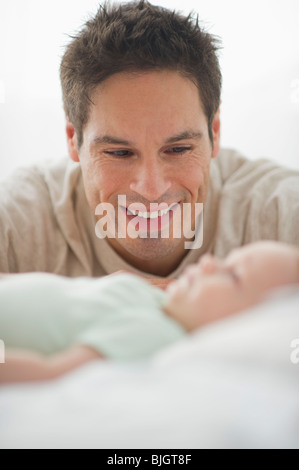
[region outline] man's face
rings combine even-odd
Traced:
[[[84,129],[83,142],[79,155],[87,199],[94,214],[99,203],[109,203],[114,206],[117,220],[119,210],[123,210],[126,216],[125,220],[128,225],[134,216],[125,210],[133,203],[144,205],[149,213],[151,203],[165,203],[169,206],[183,208],[183,203],[189,203],[194,207],[196,202],[203,203],[206,199],[208,188],[210,159],[218,154],[219,146],[219,117],[217,113],[213,123],[214,143],[213,149],[208,133],[207,119],[204,113],[197,87],[188,79],[175,72],[167,71],[154,71],[140,74],[122,73],[114,75],[98,86],[92,97],[92,103],[88,122]],[[184,238],[174,237],[171,227],[168,238],[151,238],[149,232],[146,238],[109,238],[109,242],[122,257],[138,267],[142,266],[149,271],[151,262],[171,264],[177,259],[177,265],[184,255]],[[126,195],[126,208],[118,208],[118,195]],[[190,222],[194,229],[194,219]]]

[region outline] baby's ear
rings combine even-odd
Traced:
[[[212,274],[215,270],[217,266],[217,263],[215,258],[210,254],[206,254],[202,256],[199,261],[199,264],[202,270],[205,274]]]

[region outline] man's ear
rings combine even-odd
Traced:
[[[213,143],[213,147],[212,158],[218,157],[216,156],[218,155],[220,148],[220,107],[219,107],[214,117],[212,125]]]
[[[77,135],[75,129],[73,125],[69,119],[67,115],[66,117],[66,129],[67,141],[68,151],[71,158],[74,162],[80,162],[79,157],[77,141]]]

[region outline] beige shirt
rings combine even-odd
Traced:
[[[95,218],[86,201],[80,166],[67,159],[61,159],[30,168],[17,170],[9,179],[1,183],[0,192],[0,272],[32,272],[37,271],[55,273],[70,277],[87,276],[102,276],[120,270],[127,270],[144,276],[144,273],[134,268],[117,255],[106,239],[98,239],[95,233]],[[197,260],[203,253],[211,252],[220,257],[225,256],[232,249],[247,243],[263,239],[279,240],[299,245],[299,171],[283,168],[268,160],[251,161],[246,159],[233,150],[222,149],[216,159],[212,160],[208,198],[204,207],[204,235],[202,248],[186,251],[186,256],[174,272],[169,274],[168,278],[177,278],[187,265]],[[146,275],[153,278],[157,276]]]

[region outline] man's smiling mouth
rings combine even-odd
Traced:
[[[149,219],[157,219],[158,217],[162,217],[168,214],[170,210],[172,210],[177,206],[180,204],[176,202],[169,205],[168,208],[162,210],[156,211],[148,211],[144,212],[139,210],[134,210],[131,206],[133,205],[130,205],[130,210],[127,206],[127,209],[126,207],[127,215],[132,216],[137,216],[138,218]]]
[[[121,210],[126,214],[127,223],[136,227],[140,233],[151,233],[152,235],[156,234],[164,229],[168,229],[174,216],[181,206],[179,202],[174,202],[167,206],[167,203],[159,204],[154,204],[149,208],[143,205],[133,203],[128,206],[120,206]],[[159,208],[160,206],[160,210],[156,210]]]

